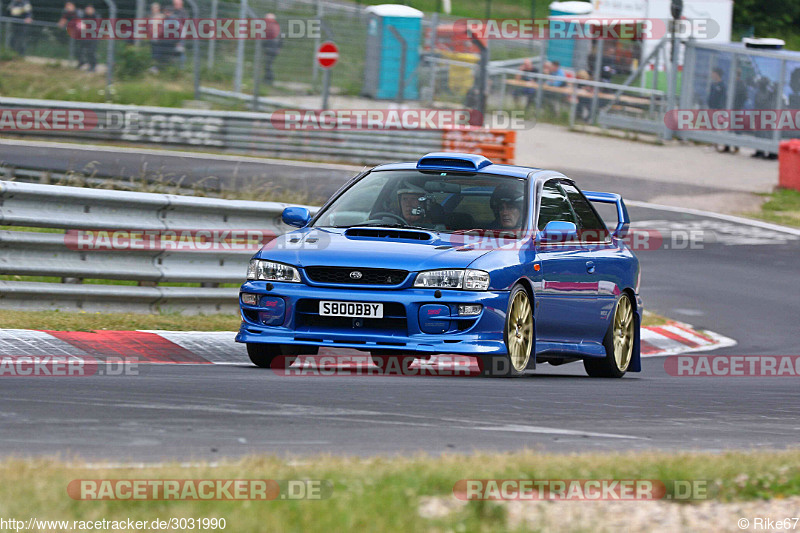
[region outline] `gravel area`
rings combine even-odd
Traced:
[[[585,501],[557,502],[549,501],[541,502],[513,501],[492,503],[505,508],[508,530],[579,532],[612,532],[641,533],[659,531],[674,533],[723,533],[745,531],[800,531],[800,519],[796,524],[792,517],[800,517],[800,496],[783,499],[729,502],[711,501],[688,504],[682,504],[663,501],[623,501],[591,502]],[[431,519],[445,518],[452,513],[461,511],[469,503],[453,498],[426,498],[420,503],[419,512],[421,516]],[[777,522],[789,518],[787,529]]]

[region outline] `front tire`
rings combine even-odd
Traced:
[[[604,340],[604,345],[606,352],[606,357],[602,359],[584,359],[584,366],[588,375],[592,377],[599,377],[620,378],[625,374],[632,359],[635,330],[635,320],[633,306],[629,296],[624,293],[618,300]]]
[[[248,355],[252,363],[256,366],[262,368],[271,368],[273,361],[278,357],[282,355],[281,345],[254,343],[249,343],[246,345]]]
[[[504,331],[504,339],[508,352],[502,356],[494,356],[482,358],[483,374],[490,377],[517,377],[523,375],[530,359],[534,341],[534,333],[532,309],[528,293],[522,285],[517,284],[511,290]]]

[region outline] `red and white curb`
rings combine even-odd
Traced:
[[[641,357],[656,357],[712,350],[722,348],[731,347],[737,344],[735,340],[711,331],[699,330],[688,324],[675,321],[670,321],[660,326],[649,326],[641,328]]]
[[[17,329],[0,329],[0,361],[25,357],[48,357],[74,359],[90,358],[95,361],[133,359],[140,363],[175,364],[249,364],[245,346],[234,341],[235,332],[203,332],[150,330],[144,331],[48,331]],[[711,350],[735,345],[737,341],[712,332],[698,330],[687,324],[671,321],[664,325],[643,327],[641,331],[641,349],[643,357],[653,357]],[[319,356],[347,356],[351,364],[369,364],[369,357],[366,353],[354,350],[321,347]],[[435,356],[429,361],[416,363],[423,365],[437,366],[441,363],[447,365],[472,366],[476,360],[466,357],[448,356],[439,358]]]

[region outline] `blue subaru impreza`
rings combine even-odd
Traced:
[[[240,295],[242,322],[236,341],[245,343],[253,364],[269,368],[280,357],[316,353],[320,347],[353,348],[368,352],[375,358],[427,358],[435,354],[458,354],[478,357],[483,374],[515,377],[543,362],[555,365],[581,360],[590,376],[621,377],[628,371],[640,372],[639,326],[642,314],[638,260],[623,241],[630,221],[622,198],[614,193],[582,192],[573,181],[558,172],[517,166],[495,164],[479,154],[431,153],[414,162],[382,165],[354,177],[313,216],[303,207],[288,207],[283,213],[284,223],[299,228],[272,241],[252,258]],[[608,203],[616,208],[616,226],[610,231],[592,203]]]

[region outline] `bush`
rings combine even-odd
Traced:
[[[141,46],[137,47],[129,44],[123,44],[120,49],[116,54],[115,77],[121,80],[125,80],[134,79],[142,76],[153,63],[152,58],[151,51],[148,46]]]
[[[0,61],[11,61],[19,57],[17,53],[10,49],[2,47],[4,48],[0,48]]]

